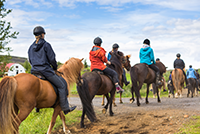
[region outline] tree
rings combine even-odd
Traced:
[[[6,64],[10,61],[8,60],[11,59],[9,51],[10,52],[12,51],[10,47],[6,47],[6,46],[10,41],[10,39],[16,39],[18,34],[20,33],[18,32],[11,32],[12,26],[11,28],[11,24],[10,22],[6,22],[5,18],[12,10],[8,9],[10,10],[4,8],[4,4],[5,0],[0,0],[0,53],[7,53],[7,55],[1,56],[0,59],[0,68],[1,66],[0,71],[2,73],[4,73],[5,68]]]
[[[87,68],[88,67],[86,59],[84,61],[84,68]]]
[[[23,66],[26,70],[26,73],[31,73],[31,65],[28,61],[27,59],[23,64]]]

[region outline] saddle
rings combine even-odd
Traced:
[[[100,75],[105,75],[110,78],[110,79],[114,84],[113,80],[114,79],[110,76],[104,73],[103,72],[102,70],[98,69],[93,69],[92,72],[95,72],[99,74]]]
[[[32,72],[31,74],[39,78],[40,79],[45,80],[49,82],[50,82],[51,86],[52,85],[57,96],[56,100],[53,106],[50,106],[53,108],[57,105],[58,99],[59,94],[58,96],[58,90],[56,86],[52,83],[46,79],[46,77],[39,72]]]

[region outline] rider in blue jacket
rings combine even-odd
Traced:
[[[197,77],[197,75],[195,71],[192,67],[192,65],[190,65],[188,70],[187,71],[187,79],[192,78],[194,78],[196,81],[196,87],[199,92],[198,86],[198,83],[196,75]]]
[[[140,63],[145,63],[152,69],[156,72],[156,83],[157,87],[159,85],[161,85],[161,81],[160,72],[159,68],[154,64],[156,64],[154,56],[153,50],[150,46],[150,42],[149,39],[145,39],[143,43],[143,45],[141,49],[140,50],[139,56],[140,60]]]
[[[68,102],[67,95],[68,90],[67,89],[67,85],[66,81],[62,77],[55,74],[55,72],[57,69],[57,63],[55,58],[55,54],[50,44],[44,40],[45,32],[44,28],[40,26],[38,26],[34,28],[33,33],[34,34],[36,39],[29,48],[28,53],[30,63],[32,67],[31,69],[31,73],[38,72],[45,76],[47,80],[51,82],[53,84],[58,88],[59,99],[61,108],[65,115],[66,113],[73,111],[76,107],[77,106],[70,107]]]

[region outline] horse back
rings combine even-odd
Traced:
[[[33,106],[33,105],[39,108],[47,107],[51,107],[55,102],[57,96],[53,88],[53,87],[48,81],[42,80],[38,78],[33,75],[25,73],[21,73],[17,75],[16,74],[15,78],[17,81],[17,88],[15,96],[16,102],[18,106],[23,105],[23,103],[28,105]]]
[[[172,78],[173,84],[176,90],[177,90],[181,89],[184,85],[185,77],[183,74],[182,70],[178,68],[175,68],[172,72]]]

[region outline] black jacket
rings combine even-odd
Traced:
[[[182,69],[185,68],[185,64],[183,60],[181,59],[176,59],[174,62],[174,68],[178,68]]]
[[[31,67],[31,72],[37,71],[41,73],[46,77],[54,75],[54,70],[57,70],[57,63],[55,58],[55,54],[50,44],[43,39],[40,39],[37,45],[35,42],[37,41],[34,41],[32,45],[30,47],[28,51],[29,60],[31,64],[32,68]]]

